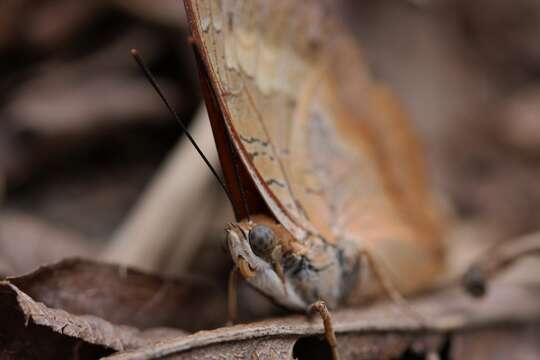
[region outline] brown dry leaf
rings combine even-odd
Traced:
[[[45,266],[27,275],[0,281],[0,358],[51,359],[63,358],[94,359],[116,351],[136,348],[154,341],[182,335],[182,331],[170,327],[198,328],[211,326],[211,322],[220,321],[220,315],[225,313],[222,299],[216,289],[199,279],[168,280],[122,267],[79,259],[68,259],[56,264]]]
[[[2,358],[51,359],[63,358],[92,359],[108,354],[113,350],[120,350],[138,347],[156,340],[155,331],[146,334],[132,327],[114,325],[100,318],[90,315],[73,315],[63,310],[51,308],[40,302],[33,300],[30,296],[8,281],[1,281],[0,286],[0,347],[4,350]],[[158,334],[161,339],[180,335],[182,331],[170,329]]]
[[[225,319],[224,301],[218,290],[206,281],[196,278],[181,280],[165,279],[155,275],[150,275],[124,267],[80,259],[68,259],[56,264],[45,266],[30,274],[14,278],[8,278],[9,284],[15,286],[34,300],[44,303],[44,306],[64,310],[73,314],[92,315],[113,323],[133,326],[143,329],[158,327],[172,327],[191,330],[221,325]]]
[[[336,311],[333,316],[340,352],[343,359],[376,359],[436,352],[442,355],[447,354],[453,337],[460,334],[476,334],[489,333],[496,323],[507,329],[525,329],[528,323],[540,318],[540,303],[535,299],[540,289],[498,284],[484,301],[474,301],[457,289],[445,290],[414,302],[413,306],[429,320],[429,325],[424,328],[406,316],[403,311],[385,303],[362,309],[347,309]],[[201,332],[189,336],[168,340],[136,350],[116,354],[107,358],[111,360],[136,360],[166,358],[183,359],[214,359],[218,353],[226,358],[263,359],[278,359],[296,357],[300,359],[325,358],[327,349],[318,339],[323,333],[323,327],[319,319],[309,320],[301,315]],[[470,348],[465,344],[458,354],[464,354]],[[530,331],[539,336],[539,327],[532,327]],[[512,337],[499,340],[509,345]]]

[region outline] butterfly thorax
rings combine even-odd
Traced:
[[[304,239],[296,239],[281,225],[266,216],[256,216],[251,219],[231,224],[227,228],[227,240],[230,253],[242,276],[254,287],[285,307],[297,310],[305,310],[309,305],[318,300],[325,300],[330,307],[336,307],[346,299],[357,281],[359,268],[357,252],[352,242],[329,243],[321,235],[309,235]]]

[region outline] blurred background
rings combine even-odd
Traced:
[[[147,271],[168,275],[191,274],[213,280],[224,296],[231,263],[223,248],[223,226],[234,218],[222,192],[192,148],[186,144],[180,130],[132,60],[128,50],[137,47],[183,120],[189,123],[213,164],[217,161],[201,100],[183,5],[179,0],[40,0],[4,0],[0,2],[0,176],[1,190],[0,235],[0,275],[20,275],[47,263],[75,255],[131,265]],[[540,55],[540,2],[533,0],[379,0],[341,1],[334,3],[362,47],[375,77],[389,84],[402,99],[424,144],[433,182],[447,210],[452,232],[449,241],[481,249],[499,240],[535,231],[540,227]],[[269,304],[244,288],[243,315],[247,318]],[[472,256],[460,258],[465,264]]]

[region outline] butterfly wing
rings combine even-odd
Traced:
[[[310,234],[322,235],[329,243],[351,238],[371,248],[395,248],[394,253],[409,243],[411,257],[422,250],[429,256],[440,251],[440,228],[425,178],[420,149],[399,105],[385,88],[371,79],[355,43],[329,14],[332,10],[320,1],[262,0],[252,1],[216,0],[188,1],[186,6],[195,40],[234,146],[259,193],[275,218],[300,241]]]

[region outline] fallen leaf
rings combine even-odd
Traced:
[[[492,326],[502,325],[509,329],[521,329],[532,321],[540,319],[540,303],[536,300],[540,289],[498,284],[486,299],[479,301],[472,300],[459,289],[447,289],[414,301],[411,305],[429,321],[427,326],[423,326],[405,315],[404,309],[397,309],[388,304],[378,304],[370,308],[340,310],[333,313],[334,328],[338,337],[338,346],[342,359],[378,359],[409,355],[424,356],[429,353],[443,355],[448,353],[453,336],[461,334],[489,332]],[[261,359],[289,359],[293,356],[298,359],[329,358],[328,348],[320,339],[323,333],[323,327],[319,318],[309,320],[303,316],[292,316],[283,318],[199,332],[185,337],[170,339],[135,350],[118,353],[105,358],[109,360],[141,360],[165,358],[170,359],[215,359],[218,353],[226,358]],[[540,335],[536,326],[536,336]]]
[[[33,300],[30,296],[8,281],[0,281],[0,338],[1,358],[26,359],[56,359],[60,358],[87,359],[94,359],[110,353],[114,350],[121,350],[135,348],[153,342],[156,338],[156,330],[146,334],[133,327],[114,325],[107,321],[92,315],[74,315],[60,309],[51,308],[40,302]],[[162,339],[183,334],[178,330],[159,331],[158,336]]]
[[[65,260],[55,264],[42,267],[36,271],[27,275],[8,279],[10,285],[15,286],[31,298],[51,308],[62,309],[72,314],[81,315],[92,315],[113,323],[133,326],[143,329],[158,327],[172,327],[190,331],[218,326],[224,323],[226,315],[224,297],[214,285],[200,278],[190,277],[182,280],[166,279],[159,276],[147,274],[121,266],[74,258]]]

